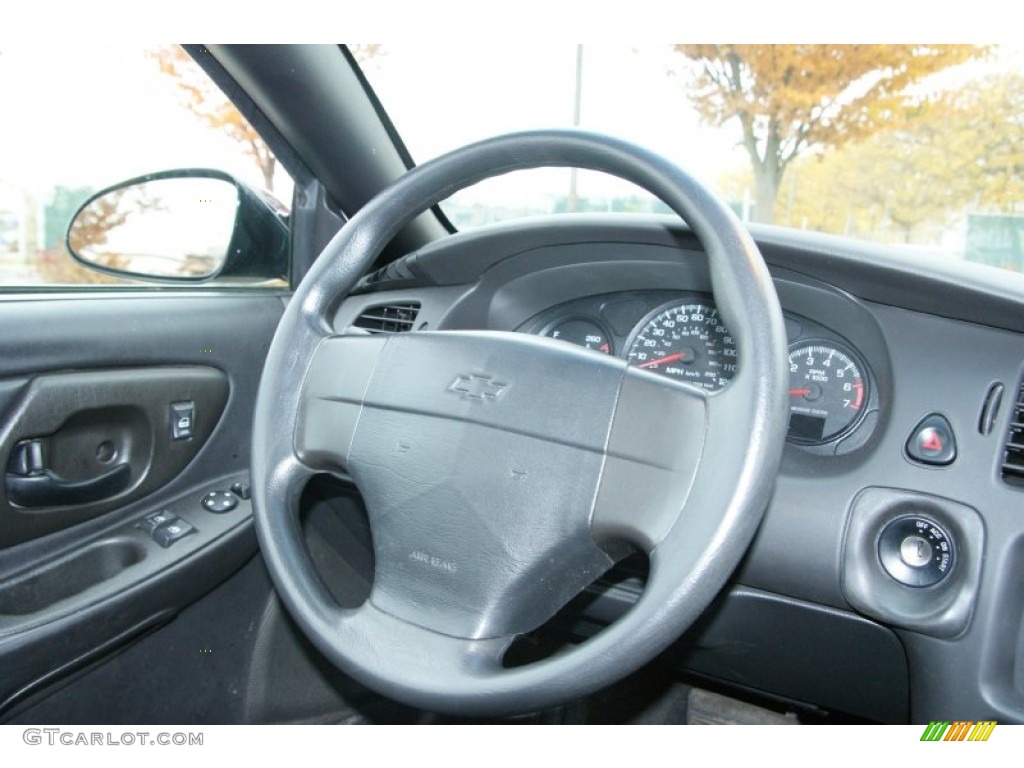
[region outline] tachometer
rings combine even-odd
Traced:
[[[790,415],[789,439],[793,442],[809,445],[818,445],[836,440],[854,429],[861,420],[868,397],[868,380],[854,354],[831,341],[803,342],[791,349],[789,356],[790,377],[789,382]]]
[[[641,322],[627,346],[627,358],[633,365],[694,384],[710,391],[716,391],[727,385],[737,371],[737,354],[734,340],[718,315],[716,308],[702,303],[673,303],[657,309]]]

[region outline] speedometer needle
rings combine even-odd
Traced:
[[[665,363],[681,360],[687,355],[682,352],[677,353],[660,358],[654,359],[638,365],[639,368],[647,368],[656,366]]]

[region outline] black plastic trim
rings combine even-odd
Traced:
[[[828,235],[757,225],[748,226],[773,274],[778,267],[836,286],[863,300],[1024,333],[1024,314],[1021,310],[1021,297],[1024,293],[1024,276],[990,267],[904,251]],[[579,244],[663,245],[697,251],[702,249],[690,230],[669,217],[584,214],[568,214],[551,217],[521,219],[460,233],[411,253],[393,266],[429,285],[471,284],[500,262],[535,248]],[[357,291],[392,289],[386,281],[363,282]]]
[[[62,568],[73,567],[80,552],[111,546],[131,546],[139,553],[137,559],[113,570],[75,594],[54,591],[52,603],[44,601],[21,613],[0,612],[0,722],[6,715],[5,711],[29,694],[138,636],[140,632],[159,624],[220,583],[253,556],[256,546],[251,523],[251,505],[243,500],[231,514],[211,515],[200,509],[199,499],[209,487],[226,488],[248,476],[235,474],[197,486],[168,503],[144,507],[133,520],[82,541],[68,555],[32,563],[28,568],[13,572],[0,567],[0,595],[17,590],[20,584],[45,574],[56,577]],[[197,532],[164,549],[136,524],[148,514],[165,508],[194,525]],[[60,578],[50,578],[49,583],[59,585]]]

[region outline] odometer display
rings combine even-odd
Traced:
[[[789,352],[789,389],[790,411],[789,439],[793,442],[811,445],[818,445],[834,441],[851,431],[859,422],[868,399],[868,384],[861,367],[852,353],[831,342],[802,343]]]
[[[627,360],[636,366],[687,382],[711,391],[716,391],[727,385],[737,371],[737,354],[735,342],[719,316],[716,308],[700,303],[676,304],[658,308],[640,323],[627,346]]]

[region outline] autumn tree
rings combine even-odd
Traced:
[[[210,127],[223,132],[239,143],[246,153],[257,165],[262,175],[265,188],[273,191],[276,158],[265,142],[234,105],[184,49],[176,45],[156,48],[151,54],[162,72],[173,79],[185,106]]]
[[[382,56],[386,51],[385,47],[381,44],[366,43],[358,44],[348,43],[346,46],[360,65],[364,67],[369,63],[378,57]]]
[[[148,184],[134,184],[109,191],[95,198],[81,208],[68,229],[67,240],[69,248],[81,257],[98,262],[112,268],[124,268],[126,262],[117,251],[107,252],[102,250],[108,243],[109,237],[132,219],[148,212],[168,210],[159,196],[153,196]]]
[[[174,45],[156,48],[152,54],[162,72],[173,78],[186,107],[213,129],[222,131],[241,145],[248,156],[255,162],[263,177],[263,183],[268,190],[273,191],[277,160],[271,149],[245,118],[202,69],[182,47]],[[349,44],[349,48],[358,62],[364,63],[382,54],[385,50],[381,44]]]
[[[958,138],[953,148],[962,179],[969,180],[978,206],[1008,213],[1020,211],[1024,205],[1024,76],[1011,72],[978,81],[949,94],[940,105],[942,111],[939,115],[949,132]]]
[[[1024,211],[1024,76],[1010,72],[965,82],[956,91],[902,113],[892,124],[863,140],[850,142],[817,155],[800,158],[790,167],[776,206],[776,221],[791,226],[881,240],[935,244],[938,236],[967,211],[1006,214]],[[729,178],[732,191],[744,182]]]
[[[34,251],[34,267],[40,283],[59,284],[119,284],[127,281],[83,267],[72,259],[66,248],[65,235],[69,222],[82,203],[91,196],[93,189],[88,187],[71,188],[59,186],[52,191],[49,201],[44,205],[44,247]]]
[[[749,157],[755,181],[756,220],[773,222],[776,198],[787,167],[808,150],[834,148],[854,140],[863,139],[885,127],[916,98],[910,88],[932,74],[986,53],[987,48],[963,45],[789,45],[690,44],[674,46],[677,51],[696,65],[688,88],[701,116],[717,126],[735,119],[740,124],[743,145]]]
[[[784,191],[780,196],[779,210],[786,209],[786,218],[803,226],[884,241],[905,243],[934,241],[939,233],[945,230],[950,218],[964,205],[968,192],[966,180],[957,176],[958,159],[954,159],[943,144],[944,135],[935,133],[936,123],[922,122],[912,130],[897,128],[880,132],[862,142],[834,150],[819,163],[815,157],[790,168],[798,191],[793,202]]]

